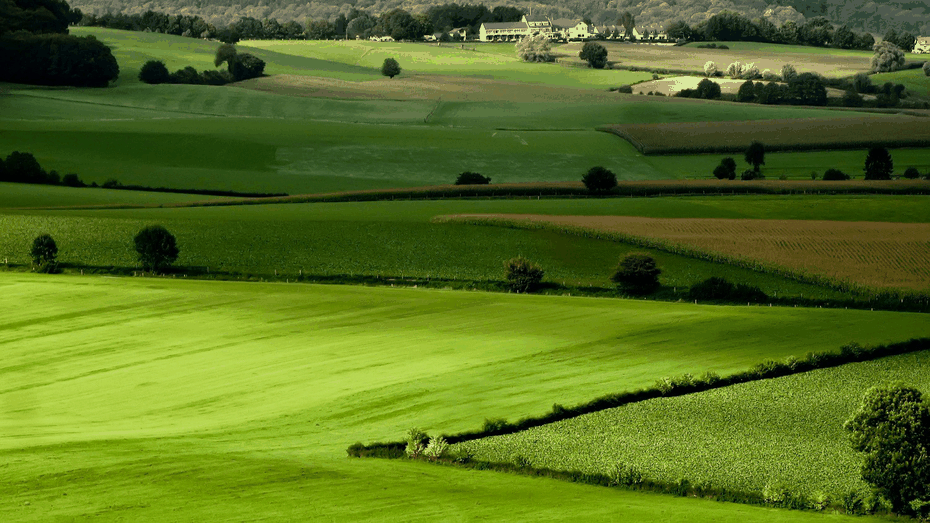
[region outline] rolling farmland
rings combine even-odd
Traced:
[[[459,444],[455,447],[474,452],[476,459],[509,462],[520,456],[531,461],[532,466],[610,474],[617,464],[632,465],[651,478],[672,482],[685,478],[695,485],[706,484],[729,489],[758,492],[780,485],[809,496],[822,493],[836,500],[851,491],[868,492],[868,487],[859,477],[860,456],[852,450],[842,423],[856,410],[867,388],[901,380],[930,394],[930,352],[921,352],[753,382],[672,398],[661,398],[597,412],[508,435],[491,437]]]
[[[695,219],[665,219],[613,216],[535,216],[501,215],[486,217],[507,222],[540,222],[557,226],[615,234],[620,238],[643,238],[657,241],[674,252],[683,247],[698,252],[721,255],[727,259],[759,264],[765,267],[787,269],[796,273],[820,276],[855,286],[885,289],[904,289],[922,292],[930,291],[930,225],[859,222]],[[458,218],[473,220],[481,216],[464,216]]]

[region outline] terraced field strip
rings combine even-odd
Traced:
[[[632,465],[651,478],[671,482],[684,478],[696,486],[703,483],[722,488],[760,492],[767,486],[785,485],[791,491],[812,495],[822,491],[836,503],[849,491],[869,492],[859,477],[860,457],[852,449],[842,423],[853,413],[868,387],[901,380],[928,393],[930,389],[930,352],[925,351],[772,379],[762,380],[674,398],[661,398],[610,409],[511,434],[460,443],[456,447],[474,452],[477,459],[512,463],[519,455],[536,467],[610,474],[618,464]]]
[[[643,154],[682,154],[728,152],[742,152],[752,140],[763,142],[767,151],[788,151],[830,149],[863,149],[878,145],[889,147],[925,147],[930,145],[930,125],[926,118],[903,116],[876,116],[852,118],[814,118],[754,121],[624,124],[600,126],[600,130],[616,134],[629,141]]]
[[[594,231],[613,234],[618,238],[635,238],[655,240],[677,251],[682,247],[734,260],[758,264],[762,268],[786,269],[803,274],[810,274],[869,288],[904,289],[923,292],[930,291],[930,224],[902,224],[894,223],[779,220],[676,219],[611,216],[474,215],[460,215],[451,219],[523,222],[537,222],[570,229]]]

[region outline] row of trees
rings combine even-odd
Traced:
[[[752,20],[734,12],[724,11],[692,27],[684,21],[679,20],[666,26],[666,32],[670,38],[694,41],[748,41],[847,49],[871,49],[875,42],[874,38],[868,33],[857,34],[844,25],[835,29],[830,21],[822,17],[813,18],[798,26],[794,21],[787,21],[779,28],[763,17]],[[895,36],[896,43],[900,40]]]
[[[611,276],[611,280],[615,283],[624,291],[631,294],[642,295],[654,292],[660,285],[658,278],[662,271],[658,267],[654,258],[647,253],[635,252],[622,257]],[[505,277],[512,291],[520,293],[531,292],[539,287],[545,274],[544,270],[537,264],[522,256],[505,261]]]
[[[864,170],[866,180],[891,180],[893,169],[893,160],[890,153],[884,146],[874,146],[868,150],[865,161]],[[765,147],[761,142],[752,141],[745,151],[744,158],[746,162],[752,166],[752,171],[746,170],[741,176],[742,180],[765,179],[760,170],[760,166],[765,164]],[[724,157],[712,173],[716,179],[728,179],[732,180],[736,178],[737,163],[730,157]],[[836,169],[828,169],[824,175],[823,180],[849,180],[849,176]],[[920,177],[919,171],[914,167],[908,167],[903,176],[908,179],[916,179]]]
[[[80,11],[72,10],[64,0],[0,0],[0,81],[46,85],[64,85],[90,87],[104,87],[119,76],[119,67],[110,49],[92,36],[76,37],[67,34],[68,26],[80,17]]]
[[[34,184],[61,185],[73,187],[84,187],[87,185],[75,174],[66,174],[62,176],[55,170],[47,171],[43,169],[32,153],[14,151],[4,159],[0,158],[0,182],[8,182]]]
[[[133,245],[139,262],[144,271],[161,271],[170,267],[177,259],[179,252],[175,236],[162,226],[158,225],[153,225],[145,227],[136,234],[133,240]],[[50,234],[42,234],[34,239],[30,253],[34,271],[45,273],[54,273],[58,271],[58,258],[59,248]]]

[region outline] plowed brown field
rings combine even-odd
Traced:
[[[756,262],[765,267],[786,269],[792,272],[822,277],[872,288],[930,291],[930,224],[915,224],[786,220],[682,219],[661,219],[637,217],[602,216],[494,215],[469,215],[455,218],[507,220],[517,222],[539,222],[565,228],[595,230],[623,237],[650,239],[671,247],[683,247],[746,262]]]

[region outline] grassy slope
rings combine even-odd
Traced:
[[[145,85],[135,80],[136,71],[146,59],[161,58],[173,69],[190,63],[200,69],[211,68],[215,44],[167,35],[84,28],[77,32],[96,35],[112,46],[123,71],[119,86],[109,89],[31,89],[14,86],[0,95],[0,153],[16,150],[32,151],[47,168],[76,173],[98,183],[114,177],[126,183],[235,190],[296,193],[448,183],[462,170],[479,170],[496,182],[571,180],[593,165],[605,165],[624,179],[656,179],[709,176],[719,157],[642,157],[624,140],[591,130],[599,124],[622,122],[662,122],[848,116],[856,113],[777,107],[762,107],[672,99],[652,100],[618,95],[615,103],[594,102],[530,103],[521,100],[520,83],[502,88],[500,102],[365,101],[293,97],[230,87]],[[268,61],[268,72],[324,76],[352,80],[374,70],[353,64],[382,52],[380,44],[364,43],[341,44],[302,42],[250,42],[274,47],[283,52],[252,49]],[[498,52],[476,52],[397,43],[416,65],[435,73],[454,75],[477,74],[482,66],[530,83],[526,65]],[[767,174],[807,177],[811,168],[837,167],[853,173],[861,169],[861,154],[851,152],[769,155]],[[546,80],[561,86],[563,74],[580,74],[575,69],[543,64]],[[913,164],[924,151],[894,151],[897,160]],[[318,53],[319,58],[283,53]],[[594,81],[588,87],[604,89]]]
[[[509,461],[521,454],[537,466],[609,473],[616,463],[633,464],[649,476],[671,482],[684,477],[696,484],[706,482],[733,489],[746,489],[759,492],[767,485],[782,484],[797,492],[812,494],[823,491],[836,501],[852,489],[868,493],[868,486],[859,478],[860,456],[852,450],[842,424],[856,411],[867,388],[899,380],[930,393],[930,353],[922,352],[780,378],[755,382],[677,398],[664,398],[604,411],[510,435],[462,444],[475,451],[477,457],[494,461]]]
[[[5,520],[42,521],[56,518],[108,520],[210,519],[215,521],[266,518],[400,521],[481,518],[533,520],[579,517],[595,520],[655,521],[656,515],[692,521],[822,521],[822,516],[620,492],[560,483],[378,460],[345,460],[344,447],[357,440],[394,439],[413,424],[435,432],[473,428],[488,416],[512,417],[543,412],[555,401],[571,404],[598,394],[650,383],[658,375],[713,368],[724,374],[763,359],[834,347],[852,338],[870,343],[927,333],[922,316],[835,310],[703,307],[606,300],[363,288],[11,275],[0,275],[5,297],[19,305],[3,317],[0,339],[4,354],[0,448],[5,464],[0,512]]]
[[[501,279],[501,262],[521,253],[543,265],[548,281],[609,287],[608,279],[620,256],[639,248],[552,232],[429,223],[435,215],[467,213],[511,213],[633,215],[660,217],[784,218],[920,222],[930,221],[924,197],[716,197],[589,200],[444,201],[374,202],[319,204],[292,204],[234,207],[90,211],[24,211],[0,215],[0,254],[15,262],[28,263],[28,247],[35,236],[47,231],[58,241],[61,261],[103,266],[135,266],[135,258],[128,241],[144,224],[161,223],[177,235],[181,250],[180,265],[265,275],[277,271],[286,277],[300,273],[408,276],[474,280]],[[769,294],[838,297],[834,292],[759,273],[662,253],[655,253],[664,271],[662,282],[673,287],[685,287],[714,275],[759,286]]]
[[[126,204],[130,205],[147,204],[158,204],[180,202],[190,202],[211,201],[224,198],[213,196],[101,189],[77,189],[65,187],[36,185],[0,182],[0,208],[17,207],[62,206],[95,205]]]

